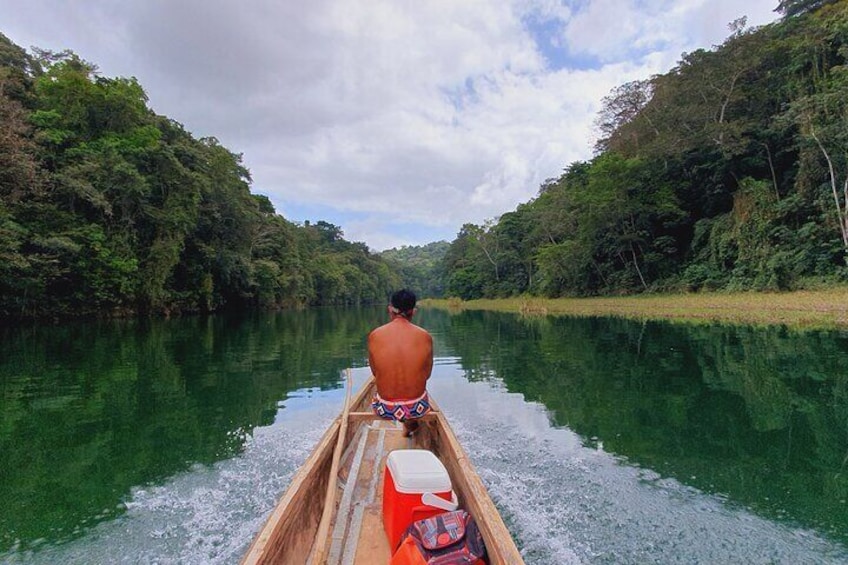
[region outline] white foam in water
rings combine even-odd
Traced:
[[[600,449],[585,447],[576,433],[551,426],[545,407],[508,392],[498,380],[468,383],[456,361],[440,359],[429,386],[502,513],[528,564],[623,563],[848,563],[848,549],[810,532],[771,522],[676,481],[627,464]],[[197,466],[158,486],[136,488],[127,502],[126,515],[99,525],[75,542],[14,555],[8,563],[47,563],[236,564],[290,480],[340,408],[344,391],[305,391],[285,401],[274,425],[256,429],[240,455],[212,466]],[[363,382],[368,369],[354,371],[355,386]]]
[[[15,556],[11,563],[115,564],[119,563],[182,564],[222,564],[237,563],[293,476],[339,410],[341,396],[339,391],[313,392],[287,401],[273,425],[256,429],[239,456],[210,466],[197,465],[162,485],[136,488],[126,503],[126,513],[118,519],[98,525],[84,537],[69,543]]]
[[[848,563],[848,548],[809,532],[771,522],[747,511],[727,505],[721,497],[706,494],[671,479],[661,479],[658,474],[631,466],[598,449],[585,447],[572,431],[551,427],[546,410],[540,405],[526,402],[521,395],[507,394],[496,381],[471,383],[448,374],[432,379],[430,387],[511,529],[528,564],[618,563]]]

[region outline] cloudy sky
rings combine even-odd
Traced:
[[[667,71],[678,62],[682,53],[719,44],[729,35],[727,24],[745,15],[753,26],[774,22],[777,0],[294,0],[0,0],[0,30],[18,45],[58,50],[69,48],[99,67],[104,76],[136,76],[147,91],[152,109],[183,124],[195,136],[215,136],[231,151],[242,153],[253,178],[252,192],[269,195],[278,212],[293,221],[322,219],[341,226],[348,240],[365,242],[374,250],[453,239],[463,222],[483,223],[534,197],[544,179],[558,176],[569,163],[590,158],[594,137],[593,123],[602,99],[616,85]]]

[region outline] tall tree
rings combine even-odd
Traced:
[[[840,0],[781,0],[775,11],[782,13],[786,18],[791,17],[816,10],[824,6],[838,2]]]
[[[801,175],[817,176],[817,161],[812,154],[817,154],[825,164],[824,173],[831,198],[833,220],[841,237],[844,263],[848,266],[848,126],[848,68],[848,3],[842,2],[831,10],[822,10],[817,16],[820,22],[816,30],[816,40],[831,48],[816,56],[826,59],[836,58],[839,64],[823,65],[821,74],[814,77],[811,92],[794,100],[786,116],[795,122],[801,135],[803,157]]]
[[[641,127],[624,127],[637,121],[643,121],[645,126],[649,129],[651,136],[659,135],[659,131],[654,123],[650,112],[644,111],[652,97],[654,85],[650,80],[639,80],[626,83],[614,88],[611,93],[602,99],[602,106],[595,123],[601,135],[595,146],[595,153],[599,154],[609,150],[615,150],[632,154],[638,154],[640,145]]]

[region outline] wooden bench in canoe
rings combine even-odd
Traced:
[[[352,399],[347,399],[341,415],[332,423],[302,467],[243,557],[242,564],[372,564],[386,565],[391,557],[389,545],[382,523],[382,493],[383,471],[387,455],[394,449],[422,448],[431,450],[445,465],[462,508],[474,517],[483,536],[491,565],[520,565],[524,563],[510,534],[475,470],[438,407],[433,402],[433,410],[423,418],[413,438],[404,438],[401,424],[376,418],[369,408],[374,389],[373,377]]]

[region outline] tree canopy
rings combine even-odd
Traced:
[[[58,53],[36,50],[32,56],[0,33],[0,319],[91,314],[209,312],[227,308],[264,307],[381,302],[402,283],[400,275],[363,244],[345,241],[341,228],[322,221],[297,225],[276,214],[268,197],[250,192],[251,177],[240,156],[221,145],[216,138],[195,138],[177,122],[150,110],[144,89],[135,78],[103,78],[94,66],[69,50]]]
[[[769,26],[747,29],[744,18],[730,25],[731,34],[722,45],[685,54],[670,72],[616,87],[605,99],[597,119],[598,138],[593,159],[568,165],[561,176],[543,183],[535,199],[484,225],[463,225],[445,256],[445,294],[465,298],[495,297],[529,293],[551,297],[708,289],[793,289],[808,285],[844,283],[848,278],[848,52],[848,1],[786,0],[776,8],[787,17]]]
[[[785,18],[764,27],[748,29],[743,18],[730,24],[730,35],[721,45],[684,54],[671,71],[616,87],[602,102],[594,158],[564,165],[563,173],[540,186],[536,197],[494,220],[463,225],[454,240],[372,254],[364,244],[346,241],[341,227],[322,221],[298,225],[276,214],[268,197],[251,193],[251,178],[240,157],[213,138],[195,138],[177,122],[153,112],[137,79],[101,77],[95,66],[71,52],[25,51],[0,34],[0,318],[110,313],[212,311],[229,308],[382,302],[394,287],[409,286],[422,296],[503,297],[527,293],[549,297],[711,289],[789,289],[848,281],[848,0],[785,0],[776,7]]]
[[[447,241],[440,241],[421,246],[404,246],[383,251],[380,255],[401,278],[404,287],[414,289],[423,297],[440,297],[444,295],[443,274],[443,259],[450,245]]]

